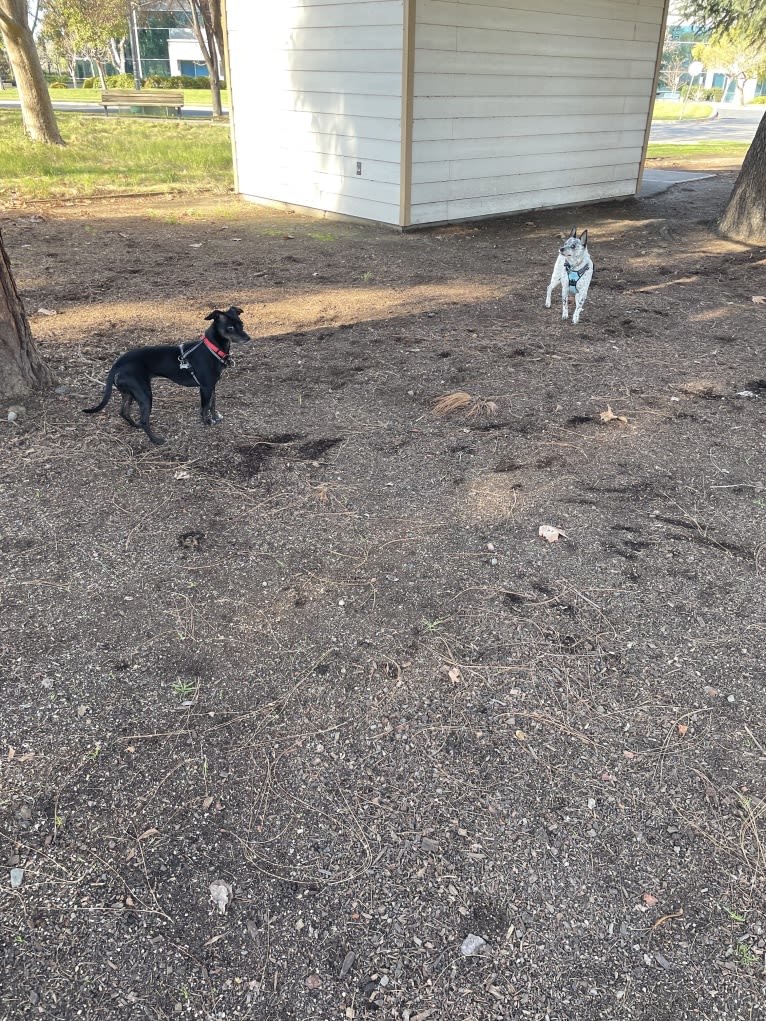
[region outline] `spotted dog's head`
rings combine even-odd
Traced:
[[[578,239],[575,226],[573,227],[570,234],[559,249],[560,253],[569,264],[577,266],[584,262],[587,257],[587,246],[588,230],[583,231]]]

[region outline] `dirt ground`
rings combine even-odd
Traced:
[[[766,997],[766,738],[764,692],[766,541],[766,305],[766,251],[720,240],[712,227],[734,179],[728,172],[643,199],[399,235],[382,228],[266,211],[231,200],[139,199],[5,210],[1,227],[36,337],[56,378],[55,391],[26,399],[15,423],[0,415],[2,490],[0,816],[4,870],[0,892],[2,1019],[395,1019],[417,1021],[762,1019]],[[129,346],[194,339],[212,307],[240,304],[253,339],[218,385],[222,425],[204,430],[193,391],[157,384],[153,424],[168,440],[159,448],[119,419],[117,402],[88,419],[112,359]],[[589,229],[596,276],[579,326],[542,305],[558,242],[574,222]],[[472,403],[439,417],[435,398],[465,391]],[[551,544],[537,532],[546,523],[565,533]]]

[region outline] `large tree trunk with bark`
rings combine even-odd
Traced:
[[[727,206],[720,220],[720,230],[726,235],[738,240],[754,243],[766,243],[766,114],[761,120],[753,141],[746,155]]]
[[[0,232],[0,395],[7,396],[27,393],[32,387],[50,383],[51,377],[34,344],[26,315],[13,278],[9,262]]]
[[[27,18],[27,0],[0,0],[0,28],[18,89],[25,132],[32,140],[52,144],[64,145],[57,125],[52,104],[34,40]]]

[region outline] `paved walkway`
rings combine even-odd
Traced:
[[[715,174],[703,172],[693,172],[651,169],[645,169],[638,197],[645,198],[658,194],[667,190],[672,186],[679,183],[712,177]]]

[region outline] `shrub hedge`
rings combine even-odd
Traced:
[[[150,75],[144,81],[144,86],[151,88],[194,89],[201,89],[206,90],[210,88],[210,80],[208,76],[198,77],[182,75],[175,76],[155,75]],[[226,87],[224,82],[221,82],[221,89]]]
[[[723,92],[723,88],[719,87],[704,87],[691,84],[686,84],[680,87],[680,95],[685,99],[691,99],[695,101],[718,102],[722,102]]]
[[[147,88],[162,89],[192,89],[207,90],[211,87],[209,77],[197,77],[182,75],[175,76],[163,75],[151,75],[142,80],[142,86]],[[106,88],[125,89],[135,89],[135,80],[132,74],[120,74],[118,75],[105,76]],[[81,87],[87,89],[100,89],[100,80],[96,76],[85,78],[82,83]],[[61,85],[54,83],[50,87],[66,87],[65,83]],[[226,88],[225,82],[221,82],[221,90]]]
[[[119,74],[117,75],[105,76],[105,83],[107,88],[126,89],[130,89],[135,88],[135,80],[133,76],[129,74]],[[87,89],[96,89],[100,88],[100,81],[98,77],[90,77],[83,80],[81,87]]]

